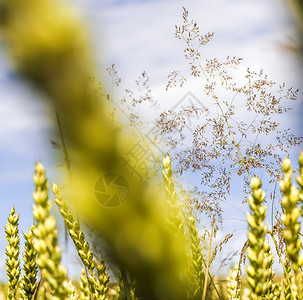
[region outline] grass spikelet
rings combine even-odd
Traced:
[[[21,298],[24,299],[32,299],[36,289],[36,280],[38,269],[37,271],[36,258],[37,254],[34,248],[33,243],[34,238],[32,230],[33,230],[33,225],[30,230],[29,228],[27,235],[26,233],[22,234],[24,235],[25,243],[25,247],[23,255],[23,262],[24,260],[23,266],[24,274],[22,278],[21,279],[20,286],[20,290]]]
[[[238,287],[238,279],[237,281],[238,273],[238,265],[236,264],[233,270],[230,270],[230,272],[227,278],[227,288],[228,300],[240,300],[240,290]]]
[[[57,244],[58,236],[55,219],[50,213],[51,207],[51,203],[48,198],[48,192],[49,188],[44,169],[41,163],[36,163],[34,178],[34,182],[36,187],[33,196],[35,203],[33,207],[33,215],[37,222],[37,224],[33,231],[35,237],[34,248],[37,253],[37,264],[41,271],[42,278],[44,279],[43,283],[46,293],[46,299],[66,299],[69,295],[66,269],[61,264],[61,252],[59,247]]]
[[[258,177],[254,177],[251,182],[252,196],[249,195],[249,205],[252,213],[247,213],[247,221],[249,225],[248,233],[249,247],[247,251],[247,255],[251,264],[246,267],[247,275],[247,280],[250,290],[250,298],[253,300],[262,300],[262,296],[265,294],[266,288],[265,278],[266,278],[265,272],[264,255],[264,247],[266,228],[264,224],[264,220],[266,215],[266,206],[263,206],[262,203],[265,198],[265,192],[261,188],[261,182]]]
[[[5,227],[6,238],[8,242],[5,249],[6,259],[6,268],[8,280],[8,299],[11,300],[17,299],[16,297],[18,281],[20,276],[21,269],[20,268],[20,262],[19,258],[20,250],[20,242],[18,228],[19,215],[15,211],[15,207],[13,207],[8,218],[7,223]]]

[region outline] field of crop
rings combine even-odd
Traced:
[[[204,76],[203,92],[213,101],[215,117],[206,115],[204,124],[192,132],[193,148],[173,157],[168,153],[156,156],[151,150],[151,159],[145,159],[145,169],[135,169],[127,158],[138,137],[149,147],[133,108],[145,101],[155,105],[151,99],[147,76],[145,71],[136,83],[140,90],[146,90],[146,94],[138,99],[127,89],[129,101],[123,109],[110,107],[111,96],[103,92],[101,85],[92,88],[94,65],[84,30],[76,15],[62,3],[51,0],[33,0],[31,4],[23,0],[0,0],[1,36],[16,70],[28,84],[43,94],[56,113],[59,142],[52,141],[53,148],[59,148],[64,159],[63,182],[49,182],[45,168],[40,161],[33,166],[32,225],[26,233],[20,234],[19,222],[22,215],[17,206],[12,205],[5,228],[6,245],[5,249],[7,282],[0,284],[0,299],[59,299],[179,300],[215,299],[238,300],[303,300],[303,260],[301,223],[303,215],[303,151],[298,158],[298,162],[291,163],[288,153],[292,147],[302,147],[303,138],[277,129],[279,125],[271,116],[287,113],[290,109],[284,102],[297,99],[298,91],[272,82],[262,71],[258,73],[247,68],[245,75],[246,85],[238,85],[226,69],[237,69],[243,58],[228,57],[222,62],[216,59],[206,60],[205,66],[201,66],[199,49],[212,41],[213,33],[201,35],[197,23],[189,18],[189,12],[183,7],[183,24],[176,27],[175,37],[185,43],[184,54],[190,65],[191,76],[197,77]],[[226,278],[212,274],[212,262],[233,235],[227,235],[220,244],[214,246],[214,240],[223,215],[218,200],[227,201],[230,194],[232,173],[242,178],[243,188],[248,196],[245,222],[247,239],[241,250],[239,261],[233,267]],[[82,268],[80,278],[72,278],[63,262],[55,210],[59,212],[64,223],[66,236],[72,242]],[[194,106],[179,113],[169,110],[160,114],[157,135],[177,130],[181,137],[187,116],[200,114]],[[176,178],[189,170],[199,171],[206,170],[201,176],[201,186],[205,189],[204,193],[185,190]],[[233,119],[237,110],[233,101],[238,94],[245,98],[245,108],[254,121]],[[176,70],[168,76],[167,89],[183,84],[187,79]],[[115,114],[120,109],[138,135],[133,135],[119,123]],[[202,212],[211,220],[211,229],[202,232],[199,227],[199,216]],[[261,135],[265,141],[270,133],[278,143],[264,146],[256,141]],[[229,102],[220,98],[217,86],[234,95]],[[113,64],[107,71],[118,87],[120,80]],[[265,194],[264,181],[276,185],[273,193]],[[284,273],[276,275],[274,269],[274,256]],[[256,139],[252,146],[244,146],[249,135]],[[267,218],[270,205],[272,210],[271,226]],[[277,208],[274,221],[273,203],[276,196]],[[262,169],[267,176],[255,176]],[[104,255],[102,248],[105,244],[108,254]],[[198,195],[203,201],[196,201],[194,195]],[[167,138],[167,142],[174,144],[173,138]],[[102,246],[97,244],[102,238]]]
[[[262,190],[260,178],[254,177],[251,181],[252,194],[249,198],[249,204],[251,211],[247,216],[248,230],[248,238],[246,272],[246,277],[241,276],[241,270],[237,264],[225,280],[216,281],[208,272],[209,256],[206,261],[202,254],[201,244],[194,218],[190,213],[183,220],[182,211],[174,186],[174,181],[169,156],[163,159],[163,178],[166,200],[168,205],[167,230],[187,241],[187,261],[186,278],[183,282],[187,299],[302,299],[302,274],[303,256],[300,252],[302,246],[300,238],[300,227],[299,218],[303,211],[298,207],[303,197],[303,152],[299,156],[300,172],[296,179],[299,189],[294,185],[291,178],[293,172],[289,159],[284,159],[283,166],[284,177],[279,184],[284,197],[281,202],[283,213],[280,219],[284,226],[282,239],[285,246],[285,253],[281,252],[272,232],[264,224],[266,217],[265,194]],[[65,268],[61,263],[61,253],[57,243],[58,235],[55,218],[50,213],[52,205],[48,195],[49,186],[43,165],[37,162],[35,169],[34,182],[36,187],[33,194],[34,202],[33,210],[34,224],[24,236],[25,248],[23,255],[23,272],[21,276],[20,259],[20,238],[18,228],[19,216],[13,207],[9,215],[5,231],[7,240],[6,253],[6,268],[8,279],[8,285],[2,286],[2,297],[7,294],[7,299],[139,299],[145,299],[145,295],[140,293],[140,283],[135,280],[130,282],[123,269],[120,270],[118,281],[110,284],[110,280],[104,259],[96,260],[78,222],[70,211],[57,184],[53,184],[52,189],[54,200],[59,210],[83,265],[80,282],[73,282],[69,279]],[[273,260],[272,251],[277,251],[285,272],[283,278],[276,279],[272,268]],[[266,234],[274,240],[277,249],[271,249]],[[40,269],[40,279],[36,276]]]

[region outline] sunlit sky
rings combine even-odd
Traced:
[[[173,70],[188,69],[183,53],[183,44],[174,37],[174,26],[182,22],[182,5],[188,9],[191,17],[200,25],[201,33],[215,32],[215,36],[211,44],[203,49],[202,55],[206,58],[236,56],[244,58],[242,70],[249,66],[257,70],[264,69],[271,79],[301,89],[302,74],[300,70],[300,59],[297,54],[285,49],[296,37],[294,24],[285,4],[282,0],[189,0],[185,1],[171,0],[120,1],[108,0],[78,0],[69,2],[86,22],[88,34],[94,50],[97,73],[92,75],[103,80],[105,86],[110,86],[110,82],[104,71],[105,67],[115,64],[122,81],[122,88],[133,88],[135,81],[145,70],[149,76],[153,96],[161,104],[161,108],[170,108],[185,94],[190,91],[203,102],[203,97],[200,92],[200,86],[198,80],[189,80],[182,89],[178,88],[166,92],[167,76]],[[15,74],[0,44],[0,199],[1,206],[0,215],[0,229],[4,226],[11,208],[15,204],[17,212],[21,212],[20,231],[25,231],[32,221],[31,207],[32,203],[32,175],[35,161],[40,160],[44,163],[52,182],[57,172],[55,166],[59,163],[55,152],[50,145],[52,122],[54,115],[52,108],[48,107],[40,101],[41,96],[24,84]],[[237,235],[228,246],[228,252],[240,249],[246,238],[246,223],[235,219],[244,219],[245,215],[237,212],[232,207],[223,206],[226,220],[218,235],[217,241],[227,233],[234,230]],[[280,121],[297,133],[302,125],[300,118],[301,109],[299,104],[294,104],[295,109],[288,118]],[[0,230],[0,278],[5,279],[4,262],[5,239],[4,230]],[[231,202],[240,207],[243,195],[235,188],[231,197]],[[247,210],[244,204],[240,209]],[[74,253],[68,257],[75,257]]]

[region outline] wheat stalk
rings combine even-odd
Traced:
[[[101,256],[100,262],[96,264],[97,273],[98,275],[98,282],[97,286],[98,294],[98,298],[96,299],[100,299],[103,300],[108,299],[107,294],[108,290],[108,286],[109,280],[107,269],[104,262],[104,258],[102,257]]]
[[[280,182],[280,186],[283,196],[281,203],[285,213],[281,216],[281,220],[285,227],[283,232],[286,243],[286,248],[287,254],[291,261],[293,270],[297,274],[300,268],[303,264],[303,256],[300,255],[301,241],[299,236],[300,228],[300,224],[298,220],[301,214],[300,210],[297,206],[299,199],[299,193],[296,187],[292,183],[291,177],[292,175],[291,163],[288,157],[283,162],[282,167],[284,174],[284,178]]]
[[[89,291],[89,287],[87,277],[84,268],[81,269],[80,284],[80,300],[90,300]]]
[[[68,230],[70,236],[77,250],[79,256],[85,267],[92,271],[95,269],[96,263],[94,259],[93,260],[93,255],[90,249],[89,243],[87,242],[78,222],[74,218],[74,217],[62,195],[61,191],[57,184],[52,184],[52,190],[55,196],[54,202],[58,205],[59,211]]]
[[[273,256],[270,250],[270,246],[267,240],[266,240],[264,244],[264,254],[265,274],[265,280],[267,284],[265,293],[264,298],[264,300],[279,300],[281,296],[281,290],[282,288],[279,283],[274,283],[273,280],[275,273],[272,267],[274,260]]]
[[[18,281],[20,276],[21,269],[20,268],[20,262],[19,258],[20,250],[20,243],[18,226],[19,216],[15,211],[15,207],[13,207],[9,215],[7,223],[5,227],[6,238],[9,244],[5,246],[6,262],[6,268],[8,280],[8,299],[13,300],[17,299],[16,297]]]
[[[61,215],[65,223],[70,236],[77,250],[79,256],[82,262],[87,269],[89,274],[87,278],[90,286],[90,290],[92,294],[97,299],[107,299],[107,295],[109,278],[106,267],[104,263],[103,257],[98,264],[94,258],[91,250],[89,244],[85,238],[84,234],[81,229],[79,223],[75,220],[73,215],[64,199],[61,191],[57,184],[52,184],[52,190],[55,196],[54,200],[58,207]],[[98,275],[98,280],[96,277],[96,270]]]
[[[203,259],[202,255],[201,242],[198,232],[196,224],[195,219],[193,216],[189,216],[188,219],[188,228],[190,237],[190,241],[192,260],[192,267],[190,271],[194,273],[190,275],[193,277],[193,281],[191,283],[193,287],[193,293],[192,297],[194,298],[201,299],[202,295],[202,289],[205,278],[205,276],[203,272]]]
[[[250,296],[252,300],[262,300],[262,297],[265,293],[266,289],[266,285],[265,278],[266,278],[264,260],[264,247],[266,228],[264,224],[265,217],[266,213],[266,206],[261,205],[265,198],[265,192],[261,188],[261,180],[257,177],[255,177],[251,180],[252,196],[249,195],[249,204],[252,214],[248,213],[247,216],[247,221],[249,225],[248,236],[249,243],[249,247],[247,251],[247,255],[251,264],[246,267],[247,275],[247,280],[250,290]]]
[[[38,269],[37,271],[36,258],[37,254],[34,248],[33,243],[34,238],[32,230],[33,230],[33,225],[30,230],[29,228],[27,235],[26,233],[22,234],[24,235],[25,243],[25,247],[23,255],[23,262],[24,260],[23,266],[24,274],[20,282],[20,290],[21,298],[24,299],[28,299],[28,300],[32,299],[36,289],[36,280]]]
[[[67,299],[70,300],[78,300],[79,298],[77,294],[76,288],[75,287],[72,281],[70,280],[69,279],[68,284],[67,286],[69,295]]]
[[[168,221],[169,225],[174,233],[180,237],[184,235],[184,225],[181,212],[180,207],[175,188],[173,173],[171,165],[171,160],[168,154],[163,160],[163,171],[162,169],[164,191],[169,207],[169,212]]]
[[[281,217],[281,220],[285,227],[283,231],[284,238],[286,243],[286,252],[291,262],[291,265],[295,275],[296,276],[292,277],[291,289],[293,292],[293,298],[300,297],[302,292],[301,288],[301,284],[302,278],[300,270],[303,264],[303,256],[300,252],[302,244],[299,234],[300,230],[300,224],[299,217],[301,216],[301,212],[298,205],[300,199],[301,191],[298,190],[295,185],[292,185],[292,172],[291,163],[289,158],[285,158],[282,165],[282,169],[284,173],[284,178],[280,182],[280,186],[283,196],[281,203],[284,212]],[[297,181],[300,184],[302,176],[302,154],[299,158],[300,168],[300,176],[297,177]]]
[[[236,263],[233,270],[230,270],[230,272],[227,278],[227,288],[228,300],[240,300],[240,290],[238,287],[238,266]]]
[[[49,186],[46,177],[43,165],[40,163],[36,163],[34,178],[34,182],[36,187],[33,196],[35,203],[33,206],[33,215],[37,223],[37,224],[33,231],[35,237],[34,244],[34,248],[37,253],[37,259],[36,261],[38,266],[41,270],[41,274],[44,280],[43,285],[47,298],[54,299],[65,299],[69,296],[69,292],[66,269],[61,264],[61,252],[57,243],[58,237],[55,218],[50,214],[51,207],[51,203],[48,198],[48,194]]]

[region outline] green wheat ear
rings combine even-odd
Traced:
[[[284,211],[284,213],[281,217],[281,221],[282,221],[285,227],[283,232],[286,243],[286,251],[288,256],[292,263],[292,268],[297,275],[303,264],[303,255],[300,255],[301,245],[302,244],[299,235],[300,229],[300,225],[299,218],[301,214],[299,207],[298,209],[299,196],[300,194],[296,187],[292,183],[292,174],[291,163],[288,157],[283,162],[282,167],[284,174],[284,178],[280,182],[280,186],[283,196],[281,203]]]
[[[68,300],[78,300],[79,298],[77,294],[76,288],[75,287],[72,281],[70,279],[68,282],[69,295]]]
[[[80,228],[79,224],[74,218],[74,217],[62,195],[60,188],[57,184],[52,184],[52,190],[55,196],[54,200],[58,207],[61,215],[68,230],[70,236],[77,250],[79,256],[85,267],[87,267],[89,271],[93,271],[96,265],[95,261],[89,245],[85,238],[84,234]]]
[[[294,285],[293,287],[294,276],[293,271],[292,273],[290,263],[288,260],[286,263],[286,270],[289,280],[286,279],[286,276],[284,276],[283,281],[283,291],[284,299],[287,300],[296,300],[294,296]]]
[[[168,219],[169,225],[174,233],[181,237],[184,233],[184,225],[179,203],[176,192],[175,187],[172,168],[171,165],[171,160],[168,154],[163,160],[163,171],[162,169],[164,191],[169,207],[169,214]]]
[[[77,250],[79,256],[82,262],[87,269],[89,275],[87,278],[89,285],[91,293],[97,299],[107,299],[107,295],[109,278],[105,264],[103,258],[101,259],[100,264],[96,262],[90,249],[89,243],[87,242],[78,222],[75,220],[73,215],[64,199],[60,189],[57,184],[52,184],[52,190],[55,196],[54,200],[58,207],[61,215],[65,223],[68,230],[70,236]],[[98,280],[96,277],[96,272],[98,276]]]
[[[253,300],[262,300],[262,297],[267,289],[267,285],[265,281],[266,276],[265,272],[264,253],[264,247],[266,228],[264,224],[264,220],[266,215],[266,206],[261,205],[265,198],[265,192],[261,188],[261,180],[257,177],[255,177],[251,180],[252,196],[249,195],[249,205],[252,213],[247,213],[247,221],[249,225],[248,233],[249,247],[247,251],[247,255],[251,264],[246,267],[247,275],[247,280],[250,290],[250,298]]]
[[[30,230],[29,228],[27,235],[26,233],[23,234],[26,242],[25,243],[25,247],[23,255],[23,262],[24,260],[23,266],[24,274],[22,278],[21,279],[20,286],[20,290],[21,298],[24,299],[28,299],[28,300],[32,299],[36,289],[36,283],[37,271],[36,258],[37,254],[34,248],[33,243],[34,239],[33,230],[34,226],[32,226]]]
[[[15,207],[13,207],[8,218],[8,221],[5,227],[6,238],[9,244],[5,246],[6,262],[6,268],[8,280],[8,299],[13,300],[17,299],[16,297],[18,281],[20,276],[21,269],[20,268],[20,262],[19,258],[20,250],[20,241],[18,231],[18,227],[19,215],[15,211]]]
[[[240,289],[238,286],[238,265],[236,264],[233,270],[230,270],[230,272],[227,278],[227,288],[228,300],[240,300]]]
[[[104,262],[104,258],[102,257],[99,263],[96,264],[97,273],[98,277],[98,283],[97,287],[99,299],[103,300],[108,299],[107,294],[108,290],[108,286],[109,280],[107,269]]]
[[[48,198],[48,193],[49,187],[44,168],[41,163],[37,163],[35,167],[34,182],[36,187],[33,196],[35,203],[33,206],[33,214],[37,224],[33,231],[35,237],[34,248],[37,253],[37,264],[41,271],[42,278],[44,279],[43,284],[47,299],[65,299],[70,295],[67,279],[67,273],[65,268],[61,264],[61,252],[57,243],[58,237],[55,218],[50,213],[51,207],[51,203]]]
[[[202,298],[202,290],[205,277],[204,273],[203,272],[203,259],[202,255],[201,242],[200,238],[198,234],[197,226],[195,220],[194,216],[189,216],[188,219],[188,227],[190,238],[190,242],[192,261],[191,272],[193,272],[191,275],[193,279],[192,282],[192,287],[191,289],[193,294],[192,295],[193,299],[198,299]]]
[[[270,250],[270,246],[268,242],[269,241],[265,241],[264,248],[264,254],[265,272],[266,276],[265,280],[267,283],[267,288],[265,293],[264,300],[279,300],[281,296],[281,292],[282,288],[280,284],[278,283],[274,283],[273,280],[275,273],[272,267],[274,260],[274,258]]]
[[[80,300],[90,300],[89,291],[89,287],[87,277],[84,268],[81,269],[80,284]]]

